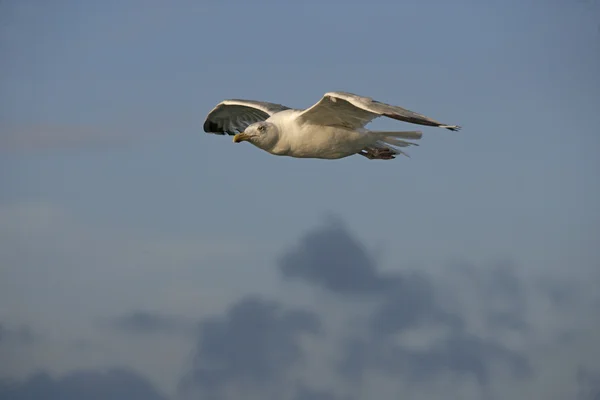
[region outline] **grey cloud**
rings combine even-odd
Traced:
[[[4,344],[8,344],[12,345],[17,344],[22,344],[27,345],[33,343],[34,339],[34,334],[31,328],[26,325],[22,325],[18,327],[14,328],[8,326],[0,322],[0,345]]]
[[[377,335],[393,334],[408,328],[415,327],[427,322],[432,322],[456,328],[463,326],[462,318],[445,311],[436,299],[435,286],[426,274],[414,272],[400,275],[394,277],[393,291],[386,292],[381,305],[373,314],[371,318],[371,331]]]
[[[292,279],[300,279],[317,286],[322,287],[336,293],[345,295],[356,294],[370,294],[380,292],[387,289],[394,280],[392,277],[383,277],[378,274],[375,261],[372,256],[368,254],[364,247],[348,233],[344,225],[338,220],[333,220],[332,223],[311,231],[302,237],[298,245],[284,254],[279,261],[279,268],[285,278]]]
[[[157,391],[152,384],[135,373],[124,369],[116,368],[105,371],[93,370],[79,370],[58,379],[53,378],[46,373],[38,373],[23,381],[0,381],[0,400],[79,400],[83,399],[92,400],[167,400],[164,396]]]
[[[490,272],[484,274],[479,281],[482,292],[480,297],[486,302],[486,322],[491,329],[504,329],[526,331],[529,326],[525,318],[528,305],[523,285],[516,272],[516,268],[511,262],[501,262],[491,268]]]
[[[487,339],[466,332],[461,329],[456,329],[426,348],[417,349],[397,344],[388,338],[376,337],[356,337],[345,342],[342,351],[343,355],[338,365],[338,370],[348,382],[359,383],[367,370],[375,370],[393,376],[399,376],[415,384],[425,384],[429,381],[448,373],[456,377],[469,376],[474,377],[481,386],[485,386],[490,382],[492,366],[499,365],[511,372],[515,378],[524,379],[530,376],[533,372],[527,357],[504,346],[495,340]]]
[[[576,373],[576,379],[578,387],[577,390],[577,396],[576,400],[600,400],[600,373],[596,372],[584,367],[579,367]]]
[[[300,245],[286,253],[279,261],[279,269],[287,279],[300,279],[326,289],[334,295],[358,297],[367,294],[379,300],[368,319],[368,333],[350,334],[345,338],[338,370],[348,381],[355,382],[361,378],[365,371],[372,369],[393,374],[400,374],[407,379],[424,381],[446,373],[457,375],[471,375],[483,386],[489,382],[491,365],[500,363],[509,370],[519,372],[518,376],[526,376],[532,371],[527,357],[506,347],[495,339],[483,338],[467,330],[467,317],[460,308],[453,308],[437,295],[444,292],[429,274],[421,272],[382,273],[371,255],[367,253],[364,246],[350,235],[343,225],[337,221],[306,233],[300,241]],[[511,266],[505,262],[485,274],[468,268],[457,271],[459,279],[482,290],[485,323],[495,328],[525,328],[522,311],[526,305],[523,289]],[[426,327],[437,327],[444,333],[425,348],[417,350],[394,342],[397,334]]]
[[[197,324],[182,318],[173,316],[143,311],[135,311],[128,314],[115,318],[111,321],[111,325],[118,330],[129,333],[140,334],[151,334],[155,333],[174,334],[180,334],[178,333],[189,334],[195,332]]]
[[[486,318],[487,325],[492,329],[506,329],[516,331],[526,331],[528,327],[528,324],[522,315],[516,314],[514,313],[497,311],[489,314]]]
[[[582,298],[583,293],[581,293],[578,283],[572,280],[562,279],[557,279],[554,277],[549,276],[545,277],[542,277],[536,285],[540,292],[549,299],[551,303],[557,310],[564,311],[568,310],[574,307],[582,307],[587,299]]]
[[[480,385],[489,384],[491,365],[499,361],[508,370],[513,372],[515,377],[527,377],[531,372],[531,368],[526,357],[503,346],[491,340],[485,340],[478,336],[461,332],[457,332],[435,344],[429,349],[420,351],[406,349],[396,345],[387,353],[388,357],[384,361],[386,366],[392,370],[398,370],[404,373],[412,380],[426,381],[448,371],[456,375],[470,375],[477,379]]]
[[[190,366],[180,381],[181,398],[225,399],[234,398],[293,400],[346,400],[339,393],[364,398],[409,398],[443,382],[447,397],[459,396],[464,385],[472,385],[483,399],[492,392],[498,398],[509,398],[493,392],[500,386],[526,387],[528,393],[538,393],[536,380],[547,375],[537,373],[551,363],[555,369],[564,369],[564,374],[587,395],[595,393],[599,380],[589,369],[575,376],[573,365],[564,366],[553,358],[539,362],[532,358],[552,346],[535,336],[549,325],[544,325],[553,315],[541,315],[541,329],[535,330],[537,311],[558,313],[556,307],[573,312],[581,302],[573,302],[578,286],[566,286],[555,280],[538,290],[527,284],[514,264],[502,262],[489,268],[460,263],[435,274],[423,270],[382,272],[375,258],[338,220],[310,231],[279,260],[278,270],[288,282],[293,279],[325,290],[324,301],[318,315],[310,311],[285,307],[282,303],[257,296],[243,297],[222,314],[206,318],[197,324],[181,318],[144,311],[135,311],[111,320],[111,327],[133,334],[189,332],[197,340]],[[49,393],[59,393],[55,386],[63,387],[63,380],[53,380],[42,375],[36,378],[42,382],[51,382]],[[531,300],[540,295],[556,306],[547,310]],[[380,381],[393,383],[384,397],[375,388]],[[19,386],[18,396],[29,395],[22,386],[11,384],[12,390]],[[2,385],[0,394],[6,396],[8,385]]]
[[[295,396],[294,395],[293,400],[351,400],[345,397],[343,398],[338,396],[334,393],[326,390],[316,389],[304,384],[300,384],[297,388]]]
[[[201,324],[194,364],[190,373],[182,382],[182,393],[198,390],[206,394],[218,395],[220,391],[235,383],[248,383],[255,386],[273,385],[284,378],[287,370],[303,358],[302,350],[298,341],[301,333],[319,334],[320,330],[320,319],[314,314],[298,309],[287,310],[277,303],[254,296],[249,296],[234,304],[224,316],[218,316],[205,319]]]
[[[528,308],[527,291],[517,273],[517,268],[512,262],[502,261],[488,267],[477,267],[465,262],[447,266],[446,271],[448,275],[444,277],[444,284],[436,288],[436,292],[444,292],[450,297],[462,297],[466,295],[472,296],[465,301],[468,302],[476,301],[481,312],[482,321],[490,331],[515,331],[523,333],[528,332],[529,326],[526,316]],[[461,306],[455,307],[460,310]]]

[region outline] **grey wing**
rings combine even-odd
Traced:
[[[249,100],[237,99],[223,100],[214,108],[210,111],[205,120],[203,128],[206,133],[210,133],[222,135],[226,134],[233,135],[244,130],[250,125],[257,122],[266,120],[275,113],[289,109],[290,108],[280,104]]]
[[[444,128],[455,131],[460,130],[462,127],[455,125],[447,125],[425,116],[403,108],[376,101],[368,97],[359,96],[351,93],[343,92],[328,92],[321,98],[319,102],[302,112],[298,117],[298,121],[324,125],[340,125],[355,129],[362,128],[374,119],[383,116],[406,122],[422,125],[432,126]]]

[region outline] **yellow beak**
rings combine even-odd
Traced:
[[[235,135],[234,134],[233,141],[234,143],[238,143],[244,141],[246,141],[252,136],[245,133],[246,132],[242,132]]]

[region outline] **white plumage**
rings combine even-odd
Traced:
[[[443,124],[428,117],[403,108],[376,101],[370,98],[344,92],[328,92],[316,104],[304,110],[295,109],[279,104],[249,100],[234,99],[221,101],[207,116],[204,125],[204,131],[208,133],[234,135],[233,142],[247,141],[261,149],[275,155],[303,158],[337,159],[357,154],[373,159],[393,159],[398,154],[405,154],[400,148],[417,144],[405,140],[419,140],[423,134],[419,131],[398,131],[392,132],[367,130],[365,126],[374,119],[383,116],[406,122],[422,125],[444,128],[454,131],[460,130],[460,126]]]

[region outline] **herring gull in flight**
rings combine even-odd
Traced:
[[[422,131],[375,131],[364,128],[367,124],[376,118],[383,116],[406,122],[458,131],[462,127],[455,125],[448,125],[409,110],[346,92],[327,92],[315,105],[303,110],[295,109],[279,104],[251,100],[233,99],[221,101],[207,116],[203,127],[205,132],[222,135],[233,135],[233,142],[237,143],[245,141],[273,155],[301,158],[338,159],[358,154],[371,159],[389,160],[400,154],[407,155],[400,148],[418,144],[406,140],[419,140],[422,135]]]

